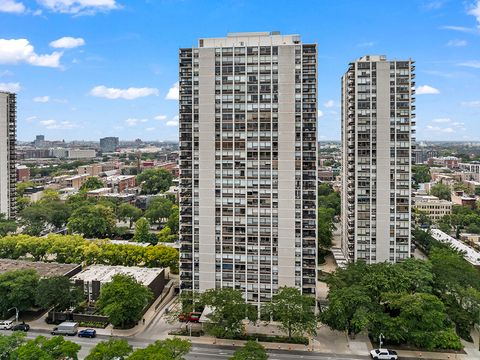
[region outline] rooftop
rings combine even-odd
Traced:
[[[442,242],[442,243],[446,243],[452,248],[463,253],[464,253],[464,258],[470,263],[475,266],[480,266],[480,253],[469,246],[458,240],[452,237],[438,229],[431,229],[431,234],[435,240]]]
[[[96,265],[92,265],[87,268],[73,277],[72,280],[82,280],[86,282],[99,281],[102,283],[107,283],[111,281],[114,275],[122,274],[131,276],[144,285],[147,286],[153,282],[157,276],[163,272],[164,268],[152,268],[134,267],[118,266]]]
[[[15,270],[23,270],[30,269],[34,270],[38,273],[40,277],[65,276],[78,268],[78,271],[81,270],[81,265],[75,264],[64,264],[54,263],[36,262],[21,260],[0,259],[0,274],[8,271]]]

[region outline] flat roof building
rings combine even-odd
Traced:
[[[16,178],[17,176],[15,167],[16,163],[16,94],[7,92],[0,91],[0,213],[6,214],[4,217],[14,219],[16,216]]]
[[[347,71],[342,78],[342,248],[349,261],[363,260],[368,263],[395,262],[410,258],[411,252],[411,226],[412,174],[411,167],[413,163],[412,152],[415,143],[414,132],[415,119],[414,92],[414,61],[409,59],[389,61],[384,55],[367,55],[349,64]]]
[[[200,38],[197,47],[180,49],[179,59],[180,73],[180,160],[180,273],[181,289],[203,291],[213,288],[238,288],[250,303],[260,306],[262,301],[269,301],[281,286],[295,286],[304,294],[315,295],[317,254],[317,49],[315,44],[302,43],[299,35],[282,35],[278,32],[249,32],[245,33],[231,33],[221,38]]]

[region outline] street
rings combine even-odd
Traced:
[[[269,355],[269,360],[291,360],[295,359],[328,360],[352,360],[369,359],[369,356],[357,356],[328,354],[312,353],[297,351],[278,351],[268,351]],[[235,352],[233,347],[197,344],[192,344],[192,348],[186,359],[192,360],[227,359]],[[71,338],[67,336],[65,339],[79,344],[82,347],[79,353],[79,359],[84,359],[90,351],[98,342],[107,340],[111,337],[105,336],[99,336],[94,339],[80,338],[76,336]],[[138,338],[127,338],[128,342],[135,348],[144,348],[155,340]],[[48,337],[52,337],[48,332],[30,331],[26,333],[28,339],[33,339],[40,335]],[[0,330],[0,334],[9,335],[13,332],[7,330]]]

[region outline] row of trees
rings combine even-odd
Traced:
[[[66,359],[77,360],[81,346],[60,336],[55,336],[51,338],[47,338],[43,336],[39,336],[34,339],[27,340],[24,333],[16,332],[11,335],[7,336],[0,334],[0,358],[3,360],[64,360]],[[191,344],[189,341],[176,338],[159,340],[148,346],[146,348],[134,350],[127,340],[121,339],[111,339],[107,341],[102,341],[95,345],[90,351],[84,360],[143,360],[147,359],[164,360],[185,360],[185,356],[190,352]],[[268,356],[263,346],[254,341],[248,341],[243,348],[236,350],[230,360],[267,360]]]
[[[160,244],[146,247],[137,246],[133,244],[113,244],[106,240],[88,240],[78,235],[58,235],[50,234],[44,237],[36,237],[24,235],[0,237],[0,258],[14,259],[25,258],[32,258],[36,261],[43,261],[47,260],[62,263],[95,264],[155,267],[169,267],[173,273],[178,272],[178,250]]]
[[[329,306],[321,312],[320,320],[333,329],[346,331],[352,335],[367,330],[375,339],[381,333],[385,336],[388,342],[396,344],[405,343],[428,349],[444,348],[451,349],[458,349],[462,347],[457,334],[466,339],[471,339],[469,334],[480,314],[480,273],[464,260],[462,256],[447,248],[437,247],[431,242],[430,247],[430,261],[425,261],[410,259],[398,264],[378,264],[368,265],[363,262],[349,264],[345,270],[340,269],[327,280],[330,289],[328,297]]]
[[[140,209],[128,203],[122,203],[113,199],[96,198],[87,196],[85,190],[76,195],[70,196],[65,202],[61,201],[56,191],[46,189],[42,199],[23,208],[20,213],[20,223],[24,233],[34,236],[38,236],[44,232],[61,229],[67,226],[69,233],[78,233],[90,238],[102,238],[120,236],[125,232],[117,227],[117,221],[129,222],[129,228],[143,215],[152,224],[166,223],[172,234],[178,233],[178,225],[179,213],[178,208],[174,203],[174,199],[159,197],[151,200],[145,213]],[[9,222],[0,218],[0,235],[4,235],[9,232],[15,231],[14,222]],[[99,182],[96,178],[91,178]],[[84,186],[90,183],[86,182]]]
[[[83,298],[83,292],[71,283],[68,278],[61,276],[40,279],[39,275],[33,270],[14,270],[0,274],[0,292],[2,295],[0,298],[0,316],[6,316],[11,308],[15,307],[20,311],[27,310],[36,307],[47,309],[54,307],[58,310],[62,311],[72,306],[76,306]]]
[[[34,339],[27,340],[24,333],[16,332],[9,336],[0,335],[0,358],[3,360],[62,360],[66,359],[77,360],[81,346],[73,342],[65,340],[62,336],[55,336],[51,338],[47,338],[43,336],[39,336]],[[126,340],[120,339],[112,339],[98,343],[89,353],[85,359],[88,360],[141,360],[145,359],[168,360],[185,360],[184,356],[189,353],[191,346],[189,341],[175,338],[157,341],[143,349],[138,349],[134,351],[132,346]]]
[[[207,306],[213,310],[208,322],[204,323],[203,329],[209,334],[221,338],[237,338],[244,334],[244,320],[256,323],[259,314],[255,306],[245,302],[242,293],[238,290],[227,288],[209,289],[202,293],[192,292],[182,292],[178,299],[177,310],[169,313],[168,317],[170,322],[177,322],[178,315],[200,310]],[[303,294],[295,287],[282,287],[272,298],[271,302],[265,304],[261,309],[261,318],[266,321],[273,320],[278,321],[282,330],[287,334],[289,339],[295,336],[312,335],[316,333],[317,318],[314,313],[315,304],[313,298]]]
[[[333,236],[333,232],[335,229],[335,218],[340,216],[341,208],[341,203],[340,194],[334,191],[330,184],[322,183],[318,185],[318,230],[318,244],[319,248],[318,250],[319,256],[324,256],[332,245]]]

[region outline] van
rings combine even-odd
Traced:
[[[0,330],[7,330],[11,329],[13,325],[13,321],[7,320],[0,320]]]
[[[74,322],[63,322],[56,327],[55,327],[51,333],[53,335],[66,335],[73,336],[77,334],[78,332],[78,323]]]

